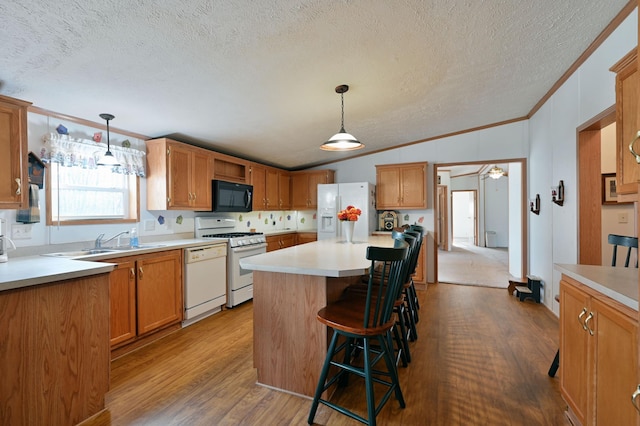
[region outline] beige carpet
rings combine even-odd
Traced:
[[[502,288],[507,288],[509,279],[513,279],[508,270],[508,252],[506,248],[490,248],[478,247],[467,243],[455,242],[451,251],[438,250],[438,282]]]

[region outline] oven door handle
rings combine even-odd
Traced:
[[[235,253],[240,253],[249,251],[253,251],[257,249],[266,248],[268,244],[264,243],[259,243],[261,244],[255,244],[247,246],[240,246],[231,248],[232,252]]]

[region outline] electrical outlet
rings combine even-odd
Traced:
[[[25,224],[21,225],[15,224],[11,227],[12,234],[12,238],[16,240],[25,239],[31,239],[31,225]]]
[[[618,213],[618,223],[628,223],[628,214],[626,213]]]

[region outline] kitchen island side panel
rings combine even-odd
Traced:
[[[328,343],[328,335],[327,328],[317,320],[317,312],[329,302],[337,300],[347,286],[359,277],[333,278],[317,276],[258,271],[254,271],[254,365],[257,370],[259,384],[300,395],[313,396],[327,351]]]

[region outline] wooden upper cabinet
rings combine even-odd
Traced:
[[[279,209],[284,210],[291,209],[291,177],[289,172],[283,171],[278,171],[278,177],[279,185],[278,183],[279,195]]]
[[[616,156],[616,178],[618,201],[634,201],[640,179],[640,166],[629,149],[629,145],[634,139],[640,129],[638,115],[638,91],[640,91],[636,49],[634,49],[613,66],[610,70],[616,73]],[[634,144],[634,151],[640,154],[640,140]]]
[[[317,170],[313,171],[295,172],[291,173],[291,209],[313,210],[317,208],[317,184],[323,184],[334,183],[335,174],[335,170]]]
[[[247,183],[251,181],[250,170],[250,162],[246,160],[217,152],[212,152],[213,156],[213,178],[215,179],[239,183]]]
[[[427,162],[418,162],[416,163],[406,163],[398,164],[376,165],[376,207],[378,210],[387,209],[427,209],[427,203],[426,191],[427,187],[426,182]]]
[[[196,210],[205,211],[211,209],[211,188],[213,152],[169,139],[163,138],[147,141],[147,152],[148,171],[147,182],[147,207],[151,210]]]
[[[27,157],[28,153],[27,136],[27,108],[31,103],[7,97],[0,95],[0,209],[16,209],[23,208],[27,205],[28,197],[28,174]]]
[[[261,165],[257,163],[251,163],[250,169],[251,183],[253,187],[253,210],[266,210],[266,166]]]
[[[288,172],[275,168],[266,166],[256,163],[252,163],[250,167],[251,183],[253,186],[253,210],[280,210],[290,208],[289,193],[290,195]]]

